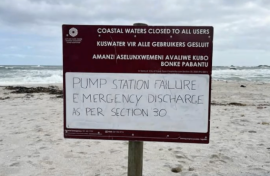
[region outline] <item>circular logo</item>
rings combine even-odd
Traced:
[[[73,27],[74,28],[70,28],[69,33],[70,36],[74,37],[78,35],[78,30],[77,29]]]

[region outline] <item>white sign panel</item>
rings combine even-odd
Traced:
[[[89,73],[67,72],[66,77],[66,128],[87,129],[134,130],[160,131],[183,132],[200,132],[205,133],[208,129],[209,93],[209,75],[205,74],[143,74],[103,73]]]

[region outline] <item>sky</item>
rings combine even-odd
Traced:
[[[229,65],[244,66],[270,65],[270,0],[159,0],[56,0],[0,0],[0,65],[62,65],[62,24],[112,25],[131,25],[137,22],[147,23],[149,25],[174,26],[214,26],[213,54],[213,66],[225,66]]]

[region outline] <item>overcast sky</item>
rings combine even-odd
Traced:
[[[152,25],[185,25],[207,25],[214,27],[214,38],[213,65],[241,65],[245,66],[258,65],[270,65],[270,0],[159,0],[57,0],[0,0],[0,65],[62,65],[62,49],[61,28],[62,24],[86,24],[131,25],[136,22],[142,22]]]

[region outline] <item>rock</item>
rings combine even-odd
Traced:
[[[58,95],[56,94],[63,95],[63,91],[61,90],[59,90],[59,88],[55,86],[43,87],[31,87],[15,86],[8,86],[4,88],[7,90],[14,90],[10,93],[18,93],[16,94],[25,93],[29,94],[34,93],[46,93],[53,94]],[[59,97],[57,98],[61,98],[63,97]]]
[[[34,96],[35,95],[33,95],[29,93],[28,92],[25,96],[25,98],[30,98]]]
[[[263,107],[262,106],[258,106],[257,109],[263,109]]]
[[[256,133],[256,131],[250,130],[250,131],[247,132],[251,133]]]
[[[194,171],[195,169],[193,167],[189,167],[188,171],[189,170],[190,171]]]
[[[210,105],[217,105],[222,106],[226,106],[228,104],[223,103],[219,103],[214,101],[210,103],[212,104]]]
[[[270,106],[270,103],[266,103],[262,104],[258,104],[258,106],[265,106],[263,107],[267,106]]]
[[[234,106],[248,106],[246,104],[234,102],[228,103],[220,103],[213,101],[212,100],[211,105],[225,106],[229,105]]]
[[[56,86],[49,86],[47,87],[51,89],[55,89],[59,90],[60,89]]]
[[[229,105],[242,106],[246,106],[246,104],[234,102],[232,102],[227,104]]]
[[[241,85],[240,87],[247,87],[245,85]]]
[[[178,167],[172,168],[171,171],[175,173],[178,173],[182,171],[182,169],[179,165]]]
[[[0,100],[3,100],[10,99],[10,97],[2,97],[4,98],[0,97]]]

